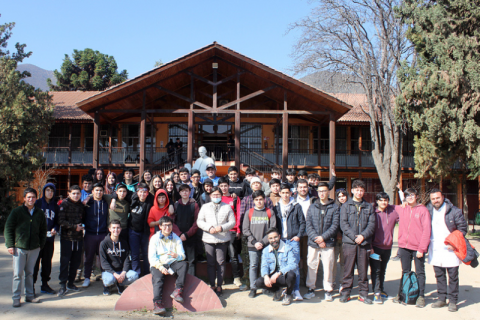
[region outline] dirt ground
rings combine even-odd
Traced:
[[[204,319],[259,319],[353,319],[357,320],[368,319],[433,319],[438,320],[449,319],[480,319],[480,267],[474,269],[469,266],[460,265],[460,284],[459,309],[457,313],[449,313],[446,308],[432,310],[431,305],[437,298],[435,277],[432,266],[426,264],[427,283],[426,288],[426,308],[420,309],[413,306],[405,306],[394,304],[390,299],[382,305],[366,305],[356,300],[358,288],[354,288],[352,292],[352,300],[345,304],[339,302],[338,292],[334,295],[335,301],[326,303],[323,299],[323,290],[318,290],[317,297],[309,301],[295,302],[289,306],[282,306],[280,302],[273,302],[268,296],[260,295],[253,299],[248,298],[248,291],[240,292],[232,285],[225,285],[222,300],[225,309],[201,313],[180,313],[173,310],[171,315],[176,319],[190,319],[195,316]],[[101,282],[93,282],[91,286],[76,293],[69,293],[61,299],[55,295],[40,294],[41,304],[22,303],[21,308],[13,308],[11,296],[12,280],[12,259],[5,248],[3,235],[0,240],[0,312],[2,320],[19,319],[26,317],[30,319],[88,319],[131,318],[157,318],[152,313],[143,311],[127,312],[117,312],[113,310],[115,303],[119,297],[116,293],[109,296],[102,296],[103,288]],[[390,295],[394,295],[398,287],[398,280],[401,273],[400,261],[390,261],[387,270],[385,289]],[[59,243],[57,238],[54,255],[51,287],[58,291],[59,255]],[[480,249],[480,241],[472,241],[473,245]],[[392,253],[396,253],[397,248],[395,243]],[[302,295],[306,292],[306,288],[301,287]]]

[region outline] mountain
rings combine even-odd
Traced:
[[[309,84],[325,92],[332,93],[364,93],[363,87],[359,84],[354,82],[352,77],[344,74],[327,71],[319,71],[312,74],[306,76],[300,79],[300,80]]]
[[[44,91],[48,91],[47,78],[51,78],[54,84],[56,84],[56,79],[55,79],[53,71],[49,71],[36,66],[31,64],[19,64],[16,69],[22,72],[27,71],[31,73],[31,77],[24,79],[25,82],[32,85],[36,88],[39,88]]]

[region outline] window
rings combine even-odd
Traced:
[[[403,146],[403,155],[409,156],[408,155],[412,156],[414,152],[414,145],[413,147],[414,139],[414,133],[411,131],[406,131],[408,132],[404,135]]]
[[[140,146],[139,141],[140,143],[140,125],[138,124],[127,124],[122,126],[122,147],[126,147],[128,151],[135,151],[139,150]]]
[[[347,148],[347,127],[343,126],[336,126],[336,132],[335,143],[336,153],[339,154],[346,154]]]
[[[169,127],[169,132],[168,134],[170,139],[175,143],[177,138],[179,138],[181,142],[183,142],[184,147],[187,143],[188,141],[188,125],[186,124],[170,124]]]
[[[240,140],[240,149],[246,148],[251,151],[258,152],[262,152],[262,125],[241,125]]]
[[[51,128],[49,138],[48,147],[69,147],[69,128],[70,124],[54,124]],[[72,125],[72,148],[78,148],[80,145],[81,129],[81,125]]]
[[[361,128],[362,132],[362,150],[365,151],[371,151],[372,149],[372,143],[371,138],[370,127],[369,126],[365,126]]]
[[[99,146],[102,147],[109,147],[109,138],[110,126],[108,125],[101,125],[99,129]],[[112,147],[117,147],[118,138],[117,132],[117,128],[116,126],[112,126],[111,131],[112,143]],[[106,135],[102,137],[102,133],[106,133]]]
[[[310,126],[289,126],[288,139],[288,146],[289,152],[294,153],[307,153],[309,148],[309,142]]]

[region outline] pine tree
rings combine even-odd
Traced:
[[[398,108],[397,121],[404,122],[416,133],[415,144],[415,164],[418,177],[429,176],[436,179],[462,173],[464,212],[467,216],[465,184],[467,169],[472,179],[480,174],[480,15],[480,0],[448,0],[440,1],[406,0],[399,9],[399,13],[406,24],[410,26],[408,37],[414,44],[417,57],[416,61],[405,62],[398,74],[401,84],[402,94],[397,97]],[[460,172],[451,168],[461,168]]]
[[[66,54],[60,70],[54,70],[54,74],[57,80],[56,85],[53,85],[51,79],[46,79],[51,91],[102,91],[109,87],[123,82],[128,79],[128,74],[125,69],[119,73],[116,61],[113,56],[106,55],[88,48],[82,51],[74,50],[72,59]]]

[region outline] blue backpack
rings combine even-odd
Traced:
[[[419,286],[417,276],[415,272],[411,271],[402,275],[402,279],[400,283],[399,291],[398,296],[399,294],[399,301],[404,304],[415,304],[417,299],[419,296]]]

